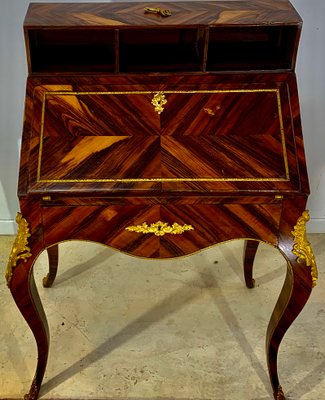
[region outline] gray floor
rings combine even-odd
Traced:
[[[264,351],[265,331],[284,279],[285,263],[280,254],[272,247],[261,245],[255,263],[256,288],[250,291],[244,286],[241,262],[243,242],[235,241],[203,251],[195,255],[171,261],[151,261],[130,257],[96,244],[71,242],[60,245],[60,270],[53,289],[44,289],[39,285],[47,270],[47,258],[44,252],[35,263],[34,272],[49,323],[51,335],[50,355],[40,399],[170,399],[265,400],[271,398]],[[279,353],[279,374],[287,399],[325,400],[325,357],[324,340],[325,292],[324,287],[325,235],[309,235],[318,262],[320,278],[310,300],[285,337]],[[35,369],[36,350],[32,334],[19,313],[2,278],[0,297],[1,316],[0,337],[0,399],[21,398],[28,389]],[[3,277],[13,238],[2,236],[0,240],[0,259]]]

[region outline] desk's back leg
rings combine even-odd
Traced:
[[[304,218],[305,222],[299,218],[296,226],[285,235],[280,237],[279,246],[280,250],[287,260],[287,275],[281,293],[274,310],[267,330],[266,343],[266,351],[270,378],[273,388],[275,400],[281,400],[285,398],[281,387],[279,383],[277,368],[277,357],[280,344],[286,332],[303,308],[309,297],[313,286],[315,285],[317,277],[317,270],[315,260],[309,243],[306,238],[305,223],[308,219]]]
[[[249,288],[253,288],[255,286],[255,282],[253,278],[253,265],[259,242],[254,240],[245,240],[244,247],[243,257],[244,273],[246,286]]]
[[[42,250],[42,240],[40,235],[41,229],[34,220],[30,228],[26,220],[20,214],[18,214],[16,219],[18,224],[18,233],[16,238],[10,255],[6,274],[7,284],[18,307],[33,333],[37,346],[38,358],[36,371],[29,393],[25,395],[24,400],[33,400],[37,399],[46,368],[49,346],[49,333],[47,321],[38,293],[35,283],[33,273],[33,266],[36,259]]]
[[[56,277],[57,273],[58,265],[58,248],[59,246],[57,244],[48,248],[47,247],[47,251],[49,263],[49,272],[43,279],[43,286],[47,288],[52,286]]]

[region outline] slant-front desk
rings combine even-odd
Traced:
[[[287,273],[284,285],[267,329],[266,350],[270,379],[275,399],[285,399],[278,379],[277,362],[278,348],[285,333],[304,306],[317,279],[316,263],[306,235],[306,226],[309,216],[305,208],[309,190],[301,128],[296,79],[294,69],[302,21],[287,0],[246,0],[206,2],[146,3],[32,4],[29,9],[24,24],[29,72],[27,86],[18,193],[21,211],[17,216],[18,232],[9,261],[6,276],[8,285],[19,308],[35,336],[38,350],[38,360],[35,377],[25,400],[37,399],[47,362],[49,334],[46,318],[37,292],[32,271],[35,260],[43,249],[48,250],[50,269],[43,285],[51,286],[56,276],[59,242],[76,239],[98,242],[132,255],[160,259],[189,255],[201,249],[233,239],[244,239],[244,273],[247,286],[253,288],[252,265],[259,242],[263,241],[279,249],[287,262]]]

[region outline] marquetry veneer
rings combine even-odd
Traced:
[[[287,276],[268,328],[266,350],[271,383],[275,399],[285,399],[277,374],[277,352],[284,334],[304,306],[317,279],[316,263],[306,235],[306,223],[309,217],[305,208],[309,191],[301,129],[297,87],[294,69],[301,27],[301,19],[288,1],[282,0],[249,0],[245,1],[183,2],[159,4],[158,9],[147,3],[32,4],[24,22],[29,72],[27,86],[18,193],[21,211],[17,216],[18,234],[9,260],[6,278],[13,297],[35,336],[38,350],[37,370],[30,390],[25,398],[30,400],[38,397],[47,362],[49,339],[48,325],[33,279],[33,265],[40,252],[47,248],[51,270],[43,282],[45,287],[51,286],[56,276],[58,259],[58,243],[67,240],[89,240],[105,244],[129,254],[160,259],[188,255],[205,248],[232,239],[244,239],[244,273],[247,287],[253,287],[252,267],[259,241],[263,241],[279,249],[287,261]]]

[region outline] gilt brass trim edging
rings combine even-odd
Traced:
[[[60,241],[54,242],[46,246],[43,250],[62,243],[72,242],[81,242],[96,243],[104,247],[118,252],[125,255],[135,258],[139,258],[145,260],[154,260],[152,261],[161,260],[167,260],[183,259],[195,255],[202,253],[205,251],[224,244],[237,241],[250,240],[258,241],[259,243],[263,243],[273,248],[278,250],[278,247],[276,241],[272,242],[265,241],[265,240],[248,237],[241,238],[232,238],[223,240],[206,246],[195,250],[185,254],[175,256],[165,257],[158,257],[133,254],[124,249],[118,248],[108,244],[99,241],[87,239],[64,239]]]
[[[28,258],[32,256],[30,249],[28,246],[28,239],[30,236],[28,222],[23,218],[21,213],[17,212],[16,221],[18,225],[18,231],[10,254],[6,272],[5,276],[7,282],[7,286],[10,287],[10,285],[14,270],[16,268],[18,260],[24,260],[25,263]]]
[[[142,225],[129,226],[125,228],[125,230],[133,232],[146,234],[153,233],[157,236],[163,236],[166,234],[181,234],[186,231],[194,230],[193,226],[185,224],[181,225],[175,222],[170,226],[167,222],[158,221],[149,225],[145,221]]]
[[[307,239],[306,232],[306,224],[310,218],[308,210],[305,210],[302,214],[298,219],[293,231],[291,232],[294,238],[295,243],[292,250],[292,253],[297,256],[297,262],[299,263],[305,261],[306,265],[311,268],[312,286],[315,287],[317,283],[318,276],[318,272],[315,257],[312,250],[310,243]]]
[[[136,91],[113,91],[109,92],[87,91],[44,91],[42,101],[42,105],[39,149],[36,179],[36,183],[114,183],[159,182],[250,182],[289,182],[290,178],[288,158],[286,145],[282,111],[281,110],[281,102],[280,89],[276,88],[267,88],[263,89],[233,89],[189,90],[176,90],[154,91],[150,90]],[[150,94],[155,96],[160,93],[164,95],[169,94],[207,94],[230,93],[275,93],[276,97],[278,111],[279,125],[282,147],[284,170],[284,176],[276,177],[261,177],[235,178],[227,177],[213,178],[209,177],[191,178],[187,177],[173,178],[162,178],[158,177],[148,178],[109,178],[93,179],[89,178],[79,179],[43,179],[41,175],[44,132],[46,100],[51,96],[63,95],[67,96],[98,95],[141,95]]]

